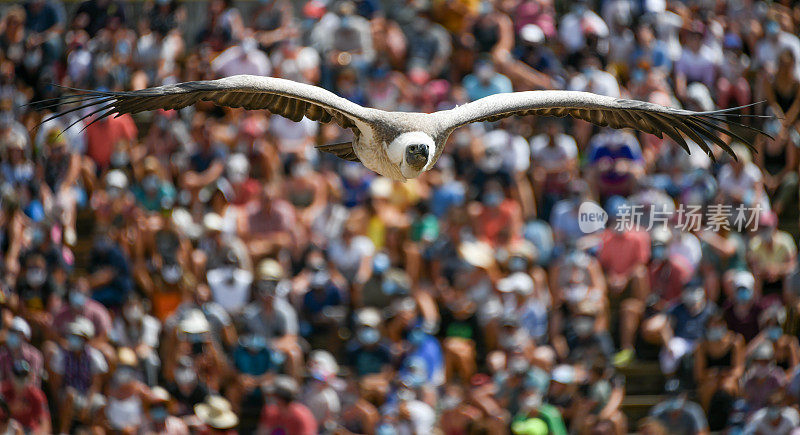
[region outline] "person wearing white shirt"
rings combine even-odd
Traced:
[[[788,435],[798,432],[792,431],[800,425],[800,416],[796,410],[788,406],[770,405],[759,410],[752,414],[748,423],[745,427],[743,433],[747,435],[754,434]]]
[[[240,45],[233,46],[220,53],[211,63],[212,69],[217,76],[221,77],[225,77],[242,74],[262,76],[269,76],[272,69],[269,59],[266,54],[259,50],[257,43],[253,38],[245,38]]]
[[[503,157],[503,166],[511,173],[526,172],[530,165],[530,149],[524,137],[512,133],[505,129],[495,129],[484,134],[482,139],[486,147],[497,149]]]
[[[229,313],[238,313],[243,309],[250,299],[250,287],[253,280],[253,275],[250,271],[242,269],[238,265],[238,261],[233,253],[229,252],[223,264],[219,268],[212,269],[207,272],[207,281],[212,293],[213,300],[224,308]]]
[[[580,0],[575,2],[571,11],[562,17],[558,27],[559,33],[559,38],[569,53],[576,53],[586,46],[586,33],[585,29],[591,28],[594,34],[602,39],[608,36],[609,32],[608,27],[601,17],[588,8],[585,0]]]

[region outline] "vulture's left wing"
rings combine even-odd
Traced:
[[[493,121],[506,117],[531,115],[564,117],[569,116],[599,125],[618,129],[631,128],[661,137],[665,134],[674,140],[686,150],[690,152],[684,136],[695,142],[713,159],[713,155],[707,143],[714,143],[736,158],[729,145],[720,138],[717,133],[723,133],[751,147],[750,141],[718,123],[733,125],[764,135],[762,131],[730,119],[732,109],[703,112],[675,109],[647,102],[609,97],[585,92],[563,91],[527,91],[522,92],[495,94],[453,109],[435,113],[441,126],[448,131],[472,122]]]

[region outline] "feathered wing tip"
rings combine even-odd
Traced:
[[[750,104],[724,109],[702,112],[688,112],[688,116],[683,118],[684,124],[676,123],[683,133],[702,148],[713,161],[717,160],[706,143],[710,142],[719,146],[734,159],[738,161],[738,157],[731,148],[717,133],[722,133],[745,145],[752,152],[757,152],[752,140],[748,140],[739,133],[735,132],[734,128],[745,130],[750,132],[756,136],[761,135],[774,140],[772,136],[760,129],[736,120],[742,118],[775,119],[769,115],[760,115],[732,113],[742,109],[766,103],[764,100]],[[678,140],[670,134],[670,130],[664,131],[688,152],[690,152],[684,140]],[[719,124],[728,124],[726,128]]]
[[[763,102],[718,110],[701,112],[672,108],[653,103],[605,96],[585,92],[567,91],[523,91],[489,96],[441,113],[442,123],[451,130],[472,122],[493,121],[512,116],[539,116],[570,117],[583,120],[599,126],[620,129],[628,128],[662,137],[668,136],[686,151],[692,152],[687,143],[687,138],[697,144],[711,159],[715,159],[710,143],[718,146],[735,159],[736,155],[727,142],[719,136],[723,134],[746,145],[755,151],[751,140],[747,139],[751,134],[770,136],[758,128],[742,123],[742,118],[771,118],[770,116],[742,114],[737,111]]]
[[[39,109],[53,109],[61,111],[45,118],[44,122],[72,113],[78,113],[79,117],[70,127],[76,123],[88,120],[83,128],[109,116],[117,116],[161,109],[165,110],[180,109],[203,101],[207,101],[223,107],[242,108],[249,110],[265,110],[295,121],[300,121],[304,117],[324,123],[335,122],[344,128],[357,128],[355,121],[371,114],[369,110],[318,87],[272,77],[240,75],[214,80],[187,82],[132,91],[108,91],[86,90],[58,86],[69,91],[71,95],[39,101],[29,104]]]
[[[618,107],[605,109],[585,109],[569,115],[603,126],[609,126],[613,128],[631,128],[655,135],[661,139],[665,134],[691,155],[691,150],[686,141],[686,137],[697,144],[712,161],[717,161],[709,143],[717,145],[738,162],[738,158],[728,143],[720,137],[719,132],[748,147],[753,152],[757,152],[751,140],[745,138],[740,130],[745,130],[755,135],[763,135],[772,139],[772,136],[757,128],[738,121],[739,118],[773,118],[767,115],[751,115],[732,112],[763,103],[763,101],[741,106],[718,110],[701,112],[669,108],[639,101],[617,99]],[[555,116],[565,116],[560,113]]]
[[[122,92],[107,92],[78,89],[55,84],[54,86],[77,92],[75,94],[67,95],[26,103],[24,106],[32,107],[38,110],[53,109],[63,106],[78,105],[50,115],[44,118],[33,127],[37,130],[41,125],[54,119],[60,118],[70,113],[82,111],[98,105],[102,106],[82,115],[62,130],[62,133],[80,122],[92,117],[94,117],[89,123],[85,124],[81,130],[102,119],[115,113],[121,115],[113,110],[114,106],[118,99],[117,97],[126,93]],[[106,112],[101,114],[105,110]]]

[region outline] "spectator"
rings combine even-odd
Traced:
[[[116,430],[125,431],[138,431],[143,422],[144,404],[150,393],[149,389],[140,381],[140,372],[136,355],[132,349],[125,347],[120,347],[116,366],[106,393],[107,401],[105,408],[105,416],[110,427]]]
[[[709,47],[703,44],[703,37],[706,30],[702,22],[698,20],[692,22],[684,32],[685,38],[685,48],[675,65],[676,85],[676,94],[681,98],[687,98],[687,86],[695,81],[701,83],[711,90],[714,87],[716,79],[715,71],[714,56]]]
[[[775,393],[769,399],[768,405],[752,414],[746,427],[744,433],[757,433],[766,431],[777,434],[790,433],[800,424],[800,417],[795,409],[783,405],[782,400],[781,393]]]
[[[257,294],[254,302],[250,303],[243,311],[243,320],[253,334],[257,334],[263,337],[274,347],[287,355],[289,373],[299,376],[302,365],[302,353],[297,340],[299,329],[297,312],[280,292],[275,283],[257,287]]]
[[[512,83],[506,76],[496,72],[493,65],[487,61],[477,61],[474,67],[474,72],[463,79],[463,86],[470,100],[476,100],[491,95],[499,93],[512,92]]]
[[[276,402],[265,405],[261,414],[258,432],[263,433],[269,433],[276,430],[294,434],[307,435],[317,433],[317,424],[311,411],[304,405],[296,400],[298,393],[298,385],[292,378],[285,376],[279,376],[273,381],[272,386],[268,393]]]
[[[695,350],[694,373],[694,378],[698,386],[698,397],[701,404],[708,412],[710,426],[712,430],[724,428],[728,420],[728,415],[734,401],[733,399],[737,393],[739,380],[744,372],[745,354],[744,341],[742,336],[728,329],[721,314],[717,311],[708,321],[705,336],[699,341]]]
[[[144,425],[143,430],[174,435],[185,435],[189,434],[189,430],[186,424],[179,417],[169,414],[169,407],[171,398],[168,392],[161,387],[154,387],[151,392],[148,411],[148,422]]]
[[[764,305],[782,302],[783,281],[792,269],[795,261],[797,248],[794,241],[789,234],[777,229],[777,217],[771,212],[766,212],[760,218],[761,232],[750,240],[750,260],[752,264],[756,283],[755,289],[764,299]]]
[[[704,288],[691,283],[682,291],[680,302],[668,310],[669,323],[662,331],[665,346],[659,357],[663,373],[674,374],[680,367],[681,361],[684,356],[693,352],[702,336],[708,321],[717,309],[712,302],[707,301]]]
[[[41,379],[44,372],[44,362],[42,354],[37,348],[30,344],[31,338],[31,328],[27,322],[21,317],[14,317],[10,325],[7,330],[5,343],[0,349],[0,367],[2,370],[2,379],[7,380],[13,379],[13,374],[14,368],[19,362],[24,361],[27,368],[26,379],[33,386],[39,388],[41,385]]]
[[[238,425],[239,420],[236,414],[231,410],[229,402],[224,398],[220,396],[209,396],[205,402],[195,405],[194,410],[196,416],[201,422],[201,429],[210,434],[234,434],[238,433],[233,429]]]
[[[42,390],[31,382],[31,368],[25,360],[16,360],[12,369],[12,378],[3,382],[0,386],[0,390],[10,412],[10,416],[20,424],[26,433],[39,434],[51,433],[51,424],[50,415],[45,394]]]
[[[88,282],[92,288],[92,298],[109,308],[117,308],[121,306],[126,296],[132,289],[131,273],[129,261],[117,243],[105,233],[99,231],[92,247],[92,274]]]
[[[539,201],[537,209],[544,220],[548,219],[550,211],[556,201],[564,195],[572,178],[576,176],[578,152],[575,139],[571,136],[562,132],[561,124],[551,120],[547,122],[543,133],[532,138],[530,144],[531,148],[532,168],[535,196]]]
[[[137,7],[114,0],[89,0],[66,9],[56,0],[32,0],[0,11],[0,312],[0,379],[7,405],[0,401],[0,432],[255,433],[263,410],[266,432],[303,426],[308,432],[445,433],[626,433],[628,423],[619,408],[626,395],[662,395],[661,385],[638,381],[663,376],[695,381],[697,406],[669,387],[670,400],[653,407],[653,416],[629,424],[648,434],[794,430],[798,395],[798,276],[793,218],[798,208],[795,146],[799,141],[800,16],[793,2],[704,2],[539,0],[399,2],[395,0],[311,1],[299,6],[284,0],[245,5],[223,0],[194,4],[160,0]],[[744,124],[733,132],[748,139],[747,128],[764,129],[777,140],[752,141],[753,148],[712,129],[740,158],[712,160],[691,140],[689,157],[668,137],[607,131],[583,121],[560,122],[510,117],[457,130],[434,169],[405,185],[377,177],[358,162],[344,162],[314,149],[319,144],[350,143],[352,131],[305,118],[298,123],[266,111],[221,108],[205,101],[173,110],[111,116],[69,87],[121,92],[243,73],[272,76],[321,86],[353,102],[384,110],[432,112],[511,90],[571,89],[701,111],[739,107],[718,117]],[[585,231],[580,219],[600,203],[606,207],[596,228]],[[43,388],[53,414],[23,397],[38,388]],[[14,370],[25,361],[29,388],[15,381]],[[277,397],[276,379],[288,375],[295,381]],[[658,367],[633,362],[659,358]],[[627,383],[612,367],[626,367]]]
[[[774,349],[772,343],[766,342],[758,346],[753,352],[742,382],[743,396],[747,403],[749,409],[760,409],[766,405],[770,397],[784,387],[785,381],[785,375],[775,364],[773,360],[774,356]]]
[[[58,350],[53,359],[49,361],[49,374],[52,379],[50,383],[52,397],[58,397],[58,432],[67,433],[75,420],[84,423],[105,399],[101,392],[101,377],[109,371],[108,363],[102,353],[88,343],[94,338],[95,332],[94,327],[90,321],[84,317],[78,317],[65,328],[65,345]]]
[[[258,49],[258,44],[254,38],[249,37],[242,40],[240,44],[230,47],[218,55],[212,62],[211,66],[214,73],[219,77],[225,77],[243,74],[262,76],[268,76],[271,71],[271,65],[268,57]]]
[[[747,342],[751,340],[760,332],[759,321],[762,309],[755,296],[754,288],[755,282],[753,275],[747,271],[737,271],[732,278],[734,292],[732,296],[726,303],[724,310],[724,314],[728,327],[733,331],[743,335]]]
[[[142,300],[138,296],[131,295],[122,308],[122,314],[114,317],[108,338],[118,346],[124,346],[133,350],[137,360],[136,366],[142,367],[144,375],[142,380],[149,386],[157,385],[161,363],[158,352],[161,330],[161,323],[154,317],[145,313]]]
[[[650,411],[650,415],[660,422],[668,433],[683,433],[708,434],[708,425],[702,409],[698,404],[688,400],[686,391],[682,390],[680,384],[677,380],[672,380],[667,383],[665,388],[669,394],[669,398],[658,404]]]

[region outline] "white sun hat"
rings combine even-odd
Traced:
[[[191,309],[179,324],[181,331],[187,334],[202,334],[210,331],[210,324],[206,318],[205,314],[200,309]]]
[[[527,274],[523,272],[518,272],[500,280],[497,284],[497,290],[504,293],[509,293],[514,292],[523,295],[530,295],[534,289],[534,283],[531,277]]]
[[[235,413],[231,409],[230,402],[221,396],[213,395],[207,398],[205,402],[195,405],[194,410],[197,417],[207,425],[215,429],[230,429],[236,426],[239,420]]]

